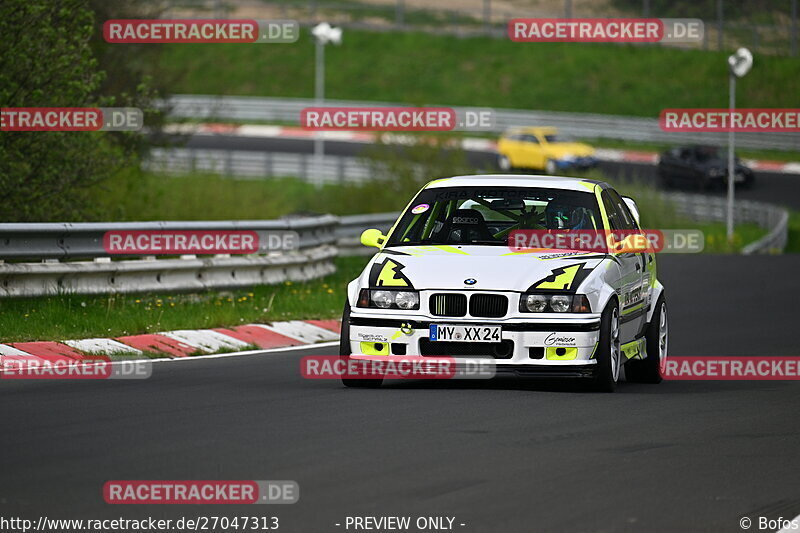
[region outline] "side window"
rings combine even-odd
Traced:
[[[632,214],[625,203],[615,189],[609,189],[608,191],[611,198],[617,208],[618,212],[622,218],[622,222],[625,226],[621,229],[634,230],[639,229]]]
[[[529,142],[535,144],[539,144],[539,142],[537,138],[533,135],[523,135],[522,137],[525,142]]]
[[[623,221],[614,202],[612,200],[607,190],[602,190],[601,196],[606,213],[608,217],[611,230],[621,230],[628,229],[624,227]]]

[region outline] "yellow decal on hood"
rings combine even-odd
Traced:
[[[391,259],[387,258],[382,264],[374,263],[371,269],[370,276],[370,285],[378,287],[407,287],[414,288],[410,281],[401,271],[405,266]]]
[[[580,263],[575,265],[553,269],[551,275],[541,280],[532,286],[532,289],[555,290],[570,290],[579,273],[582,271],[584,264]],[[580,278],[582,282],[583,277]]]

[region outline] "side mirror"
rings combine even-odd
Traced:
[[[361,234],[360,241],[362,245],[366,246],[370,246],[374,247],[381,248],[386,239],[386,236],[382,234],[381,230],[375,229],[367,229]]]
[[[633,199],[627,196],[623,196],[622,198],[628,208],[631,212],[638,226],[640,226],[640,216],[639,212],[638,207]]]

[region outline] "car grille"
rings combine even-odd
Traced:
[[[496,318],[505,316],[508,305],[508,301],[507,296],[490,294],[475,294],[470,298],[469,305],[469,312],[471,316],[478,317]]]
[[[498,359],[509,359],[513,356],[514,346],[514,342],[507,339],[497,343],[455,342],[443,341],[445,342],[433,341],[424,338],[419,340],[420,355],[425,356],[488,356]]]
[[[467,307],[467,297],[462,294],[433,294],[429,301],[431,313],[436,316],[462,317],[466,315]]]

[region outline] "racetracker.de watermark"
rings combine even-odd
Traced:
[[[299,38],[299,23],[294,20],[215,19],[113,19],[105,22],[103,26],[103,38],[110,43],[275,43],[295,43]]]
[[[297,482],[290,480],[269,481],[265,480],[112,480],[105,483],[103,487],[103,498],[107,504],[293,504],[299,500],[300,490]]]
[[[659,118],[659,124],[662,131],[673,132],[779,132],[800,133],[800,109],[794,108],[746,108],[733,110],[718,108],[686,108],[682,109],[665,109],[661,111]]]
[[[0,131],[17,132],[43,131],[47,132],[62,131],[138,131],[142,129],[144,120],[142,111],[137,108],[88,108],[66,107],[43,107],[9,108],[0,108]]]
[[[546,250],[566,250],[579,252],[610,253],[614,254],[637,253],[701,253],[704,248],[704,233],[700,230],[512,230],[508,237],[508,246],[513,253],[534,253]]]
[[[494,110],[488,109],[455,109],[447,107],[309,107],[302,110],[300,116],[300,124],[304,129],[321,131],[330,130],[380,131],[493,131],[495,124]]]
[[[64,359],[52,360],[38,359],[16,356],[0,356],[0,379],[6,379],[27,380],[31,379],[60,380],[122,379],[148,379],[152,374],[152,363],[148,361],[112,361],[107,357],[94,356],[90,359],[82,360],[70,360]]]
[[[291,231],[218,230],[214,231],[196,230],[173,231],[167,230],[113,230],[105,233],[103,239],[103,248],[107,253],[117,255],[174,255],[193,254],[197,255],[218,254],[232,254],[236,255],[298,250],[299,245],[299,233]]]
[[[458,360],[452,357],[442,356],[362,356],[323,356],[305,356],[300,361],[301,375],[307,379],[481,379],[492,379],[496,374],[496,361],[489,356]]]
[[[518,18],[509,20],[507,28],[509,38],[516,42],[606,42],[629,43],[699,43],[703,41],[704,31],[704,22],[699,19],[618,18],[592,18],[578,19],[546,18]]]
[[[669,356],[662,365],[661,371],[664,379],[675,380],[800,380],[800,357],[762,356],[721,356],[699,357],[679,357]]]

